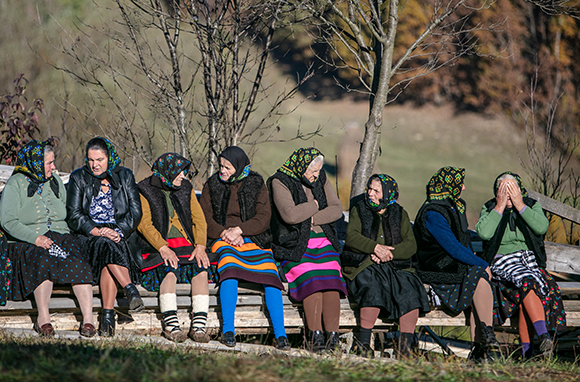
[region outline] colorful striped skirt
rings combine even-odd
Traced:
[[[274,287],[283,290],[283,286],[279,276],[278,269],[270,249],[263,249],[254,243],[249,238],[244,238],[244,244],[240,247],[235,247],[230,245],[221,239],[215,242],[211,249],[212,252],[218,254],[219,258],[217,268],[220,282],[227,279],[236,279]]]
[[[315,233],[311,231],[306,251],[299,262],[285,261],[280,264],[288,283],[290,297],[296,301],[300,301],[312,294],[320,291],[329,290],[337,290],[347,296],[347,291],[346,284],[341,272],[340,257],[324,233]]]
[[[142,254],[143,260],[141,279],[141,283],[144,288],[150,291],[159,291],[161,284],[168,273],[174,273],[177,279],[177,283],[187,284],[191,283],[192,278],[203,272],[208,272],[208,279],[211,281],[213,277],[212,265],[208,269],[198,266],[195,259],[189,260],[194,248],[184,237],[176,238],[167,239],[168,246],[174,251],[179,260],[178,267],[174,268],[169,265],[165,265],[164,260],[158,252],[146,253]]]

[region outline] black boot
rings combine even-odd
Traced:
[[[487,360],[490,362],[498,361],[502,358],[501,349],[499,344],[495,336],[494,330],[492,326],[487,326],[482,323],[481,326],[481,334],[482,338],[481,343],[482,350]]]
[[[340,339],[339,334],[340,333],[332,331],[334,332],[326,332],[326,350],[333,352],[335,352],[339,349],[340,345]]]
[[[101,318],[99,330],[99,335],[106,337],[115,336],[115,309],[102,309],[101,314]]]
[[[314,353],[320,353],[325,350],[326,346],[325,336],[322,331],[318,330],[314,331],[310,331],[308,335],[306,349]]]
[[[485,355],[483,351],[483,349],[480,343],[473,343],[472,346],[471,350],[467,358],[467,359],[476,363],[479,363],[483,361],[485,357]]]
[[[125,295],[129,303],[129,310],[133,312],[139,312],[145,308],[144,304],[136,287],[133,283],[128,283],[124,288]]]
[[[412,355],[414,343],[415,338],[414,333],[400,333],[399,336],[398,355],[398,359],[402,359],[410,357]]]
[[[370,347],[370,343],[364,343],[360,342],[357,338],[354,338],[354,340],[353,345],[350,351],[352,353],[356,355],[361,357],[373,359],[374,357],[374,350]]]

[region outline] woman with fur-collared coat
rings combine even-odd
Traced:
[[[283,304],[281,291],[283,287],[271,250],[271,236],[269,228],[271,210],[267,191],[263,179],[258,173],[251,171],[249,158],[241,148],[231,145],[220,154],[220,170],[209,178],[203,188],[200,202],[207,221],[208,249],[219,256],[217,267],[220,285],[220,298],[223,322],[221,342],[227,346],[232,347],[236,345],[234,320],[238,293],[238,280],[264,285],[266,305],[272,322],[274,334],[274,345],[280,350],[290,350],[290,344],[285,334]]]

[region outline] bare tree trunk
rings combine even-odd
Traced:
[[[388,20],[386,41],[377,40],[375,44],[375,49],[378,55],[375,68],[375,74],[373,77],[373,92],[370,96],[370,108],[369,117],[365,125],[365,132],[358,159],[356,164],[353,170],[351,192],[351,198],[364,192],[365,185],[368,179],[372,174],[374,166],[376,162],[379,151],[382,122],[382,115],[387,102],[392,74],[392,67],[394,47],[397,26],[399,18],[398,8],[399,6],[399,0],[390,0],[389,18]]]

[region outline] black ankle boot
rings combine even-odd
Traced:
[[[339,334],[340,333],[332,331],[334,332],[326,332],[326,350],[333,352],[335,352],[339,349],[340,345],[340,339]]]
[[[408,358],[412,355],[414,343],[415,338],[414,333],[400,333],[399,336],[398,355],[398,359]]]
[[[320,353],[325,350],[326,346],[325,338],[324,334],[320,329],[315,331],[310,331],[308,335],[307,342],[307,350],[316,353]]]
[[[499,344],[495,336],[494,330],[492,326],[486,326],[482,322],[481,329],[481,334],[482,338],[481,343],[482,350],[485,355],[486,359],[490,362],[498,361],[502,358],[501,349]]]
[[[101,314],[101,318],[99,330],[99,335],[106,337],[115,336],[115,309],[102,309]]]
[[[136,287],[133,283],[128,283],[124,288],[125,295],[129,303],[129,310],[135,312],[140,311],[145,308],[144,304]]]

